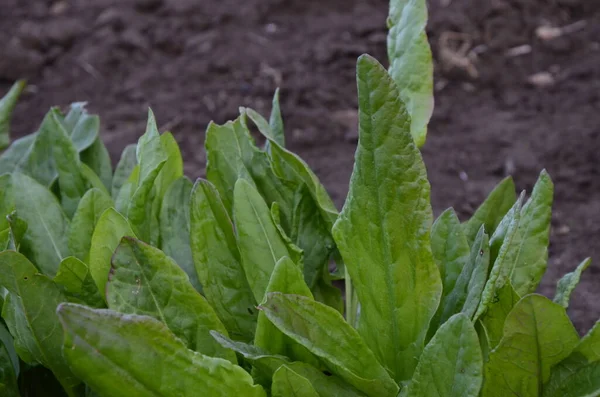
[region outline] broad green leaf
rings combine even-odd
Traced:
[[[432,55],[425,30],[427,19],[427,5],[425,0],[392,0],[389,7],[387,48],[390,65],[389,73],[398,86],[400,98],[405,105],[410,117],[410,131],[417,146],[421,147],[425,143],[428,123],[433,111],[434,102],[433,95],[433,66]]]
[[[514,290],[510,283],[507,283],[503,286],[496,290],[494,298],[489,304],[486,312],[479,319],[483,325],[490,349],[494,349],[500,342],[503,335],[505,322],[507,317],[520,298],[518,294]]]
[[[16,350],[22,360],[31,365],[38,363],[43,365],[51,370],[70,396],[75,396],[75,388],[79,382],[73,375],[62,356],[60,348],[63,336],[55,312],[58,305],[67,300],[57,286],[49,278],[40,274],[33,264],[24,256],[14,251],[0,252],[0,284],[9,291],[3,308],[2,315],[11,333],[15,338],[14,342]]]
[[[115,209],[122,213],[126,213],[133,195],[139,182],[139,176],[140,168],[139,164],[135,165],[125,183],[121,186],[115,199]]]
[[[600,321],[597,321],[593,328],[585,335],[577,346],[574,350],[574,353],[578,353],[583,356],[590,362],[600,361]]]
[[[496,229],[505,215],[512,207],[516,200],[515,186],[512,177],[509,176],[500,182],[493,190],[475,212],[469,220],[464,225],[467,238],[470,244],[473,242],[481,226],[484,225],[486,233],[490,236],[494,233]]]
[[[237,234],[237,240],[246,277],[257,302],[261,302],[264,297],[270,278],[276,263],[284,256],[292,257],[293,255],[288,248],[287,242],[283,239],[273,220],[269,209],[261,196],[253,186],[244,179],[239,179],[235,186],[233,216]]]
[[[556,294],[554,298],[554,302],[557,303],[566,308],[568,308],[571,294],[574,290],[579,282],[582,274],[591,264],[591,258],[587,258],[583,261],[582,261],[574,271],[566,274],[558,281],[557,286]]]
[[[69,111],[63,119],[61,116],[61,122],[68,135],[79,152],[82,152],[92,146],[97,139],[99,134],[100,122],[98,115],[89,115],[85,107],[87,103],[84,102],[71,103]]]
[[[89,259],[89,269],[99,291],[105,291],[105,287],[108,280],[109,273],[111,266],[111,259],[115,250],[124,236],[136,237],[126,218],[112,208],[110,208],[103,212],[98,221],[92,235]]]
[[[408,390],[407,397],[419,397],[423,396],[432,397],[456,397],[479,396],[480,389],[483,382],[483,361],[477,333],[469,317],[463,314],[458,314],[453,316],[440,327],[432,339],[425,347]]]
[[[98,137],[89,148],[80,153],[81,161],[89,167],[98,177],[107,191],[112,187],[112,164],[109,153],[106,147],[100,137]]]
[[[319,397],[319,395],[311,384],[309,380],[303,377],[286,366],[284,365],[278,369],[273,376],[272,395],[274,397]]]
[[[279,100],[279,88],[277,88],[274,94],[272,102],[272,108],[269,120],[269,125],[272,132],[273,138],[281,147],[285,147],[285,139],[283,119],[282,118]]]
[[[104,302],[104,298],[102,294],[98,289],[90,273],[88,265],[75,257],[71,256],[64,259],[61,263],[57,274],[53,280],[55,283],[64,287],[65,293],[69,300],[76,303],[82,303],[92,307],[96,307],[100,308],[105,306]]]
[[[1,337],[0,339],[0,394],[4,397],[20,397],[20,395],[17,383],[17,377],[13,366],[13,362],[8,349],[10,348]],[[0,322],[0,332],[6,332],[3,325]]]
[[[432,256],[429,236],[432,220],[432,212],[430,204],[430,187],[421,155],[409,132],[409,117],[399,97],[397,88],[383,67],[371,57],[361,56],[358,62],[357,73],[359,100],[359,142],[347,200],[333,230],[334,237],[346,265],[361,305],[359,332],[378,359],[393,375],[397,382],[410,379],[422,350],[430,321],[436,310],[443,290],[439,272]]]
[[[144,134],[140,138],[136,147],[136,154],[137,160],[140,166],[140,176],[139,178],[140,184],[156,171],[155,170],[159,164],[167,161],[168,157],[159,134],[154,115],[151,109],[149,109],[146,130]]]
[[[233,339],[247,341],[253,341],[257,318],[256,303],[245,275],[235,237],[232,223],[215,187],[208,181],[198,179],[192,191],[190,210],[190,240],[195,267],[200,282],[203,288],[204,295],[228,330]]]
[[[513,246],[513,242],[519,240],[518,234],[519,232],[518,228],[520,220],[521,207],[523,194],[506,215],[490,239],[490,260],[494,261],[488,278],[481,296],[481,300],[475,314],[474,321],[482,316],[496,297],[497,291],[503,287],[508,282],[514,266],[513,258],[509,253]]]
[[[112,199],[100,189],[94,188],[87,191],[79,203],[79,205],[72,219],[68,236],[68,244],[71,254],[82,261],[88,261],[92,237],[95,228],[102,214],[109,208],[113,206]]]
[[[10,249],[10,229],[5,229],[0,232],[0,251],[4,251],[5,250]],[[2,303],[1,296],[2,289],[0,287],[0,308]]]
[[[490,353],[485,369],[485,381],[482,392],[482,397],[489,397],[515,395],[526,397],[538,397],[543,393],[542,386],[549,379],[551,367],[569,355],[578,342],[578,336],[563,307],[540,295],[532,294],[521,299],[507,317],[504,328],[504,336],[497,348]]]
[[[13,171],[18,171],[26,174],[45,186],[50,187],[54,182],[58,176],[58,172],[54,156],[53,141],[54,129],[53,112],[52,108],[46,115],[29,149],[24,155],[22,159],[19,159]]]
[[[111,194],[114,201],[117,198],[121,187],[125,184],[132,172],[134,167],[137,165],[136,150],[136,144],[131,144],[126,146],[121,155],[121,157],[115,169],[113,178],[112,183]]]
[[[90,189],[94,188],[100,190],[108,195],[110,194],[104,183],[96,173],[86,164],[82,162],[80,165],[80,170],[81,174],[86,182],[87,188]]]
[[[562,383],[555,388],[543,392],[543,397],[595,397],[600,396],[600,361],[597,361],[581,367],[567,377],[563,379]]]
[[[119,312],[144,315],[156,318],[166,324],[172,332],[184,342],[188,348],[209,356],[222,357],[236,364],[236,358],[233,352],[224,348],[208,333],[213,330],[226,334],[226,330],[209,304],[192,286],[186,273],[170,258],[158,249],[130,237],[124,237],[112,257],[112,265],[106,290],[108,307]]]
[[[25,80],[18,80],[13,84],[11,88],[0,100],[0,149],[6,148],[10,143],[10,124],[14,108],[18,99],[26,85]]]
[[[269,320],[263,312],[259,312],[254,345],[259,348],[266,350],[271,354],[286,356],[294,360],[306,362],[318,366],[319,362],[314,357],[306,348],[298,344],[280,331]],[[277,263],[272,273],[266,292],[278,292],[303,296],[313,299],[313,297],[310,290],[304,281],[302,273],[296,264],[288,257],[283,257]]]
[[[250,375],[241,368],[224,359],[209,357],[187,349],[184,344],[171,333],[165,325],[150,317],[117,313],[109,310],[90,309],[83,306],[72,304],[62,304],[57,311],[65,331],[64,355],[76,375],[102,396],[196,397],[200,391],[204,396],[227,397],[233,396],[266,397],[265,391],[259,386],[255,386]]]
[[[167,156],[167,160],[155,182],[157,190],[158,197],[162,200],[172,183],[183,177],[183,162],[181,153],[178,144],[174,137],[169,131],[160,136],[160,141],[164,151]]]
[[[157,165],[155,169],[144,180],[140,181],[140,184],[131,197],[127,211],[127,217],[133,229],[142,240],[154,245],[158,245],[160,236],[159,221],[159,209],[154,205],[155,200],[160,200],[157,193],[154,183],[165,163],[164,161]]]
[[[293,362],[295,363],[284,364],[290,369],[301,376],[309,380],[314,389],[317,391],[320,396],[335,397],[363,397],[366,395],[336,376],[327,375],[315,368],[307,364],[300,362]]]
[[[516,293],[520,296],[535,292],[547,268],[548,249],[554,186],[545,169],[540,175],[538,180],[534,187],[532,194],[521,210],[521,220],[519,224],[518,240],[514,242],[509,252],[515,267],[511,275],[511,281]]]
[[[190,201],[193,184],[187,177],[182,177],[173,183],[172,183],[164,196],[159,219],[160,223],[161,248],[168,256],[172,257],[175,261],[186,273],[195,289],[202,292],[202,287],[198,279],[193,260],[190,243]]]
[[[431,236],[431,246],[433,256],[440,272],[443,288],[442,296],[437,311],[430,324],[428,339],[432,337],[441,324],[445,323],[450,317],[460,311],[468,293],[467,287],[470,275],[461,279],[461,284],[457,285],[462,272],[472,273],[474,263],[470,263],[471,255],[470,248],[466,238],[462,231],[460,222],[453,209],[448,209],[437,218],[432,227]]]
[[[13,192],[18,216],[26,222],[28,227],[21,243],[21,252],[36,264],[40,271],[50,277],[54,277],[63,258],[68,256],[68,236],[69,222],[55,196],[43,186],[25,174],[15,173],[12,177]]]
[[[287,295],[275,292],[267,294],[267,300],[260,307],[270,321],[285,334],[304,346],[323,361],[330,371],[369,396],[396,396],[398,392],[398,387],[386,370],[378,361],[373,353],[367,346],[356,330],[350,326],[336,310],[309,298],[296,295]]]

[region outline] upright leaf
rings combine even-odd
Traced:
[[[68,236],[69,222],[55,196],[43,186],[25,174],[15,173],[12,177],[13,192],[18,216],[26,222],[28,227],[21,243],[21,252],[36,264],[42,273],[54,277],[63,258],[68,256]]]
[[[60,285],[64,288],[65,294],[71,302],[82,303],[92,307],[96,307],[100,308],[105,306],[103,294],[99,291],[90,273],[88,265],[75,257],[71,256],[64,259],[61,263],[57,274],[53,280],[56,284]]]
[[[17,381],[17,375],[15,372],[14,362],[9,349],[15,349],[7,343],[12,343],[12,339],[2,323],[0,323],[0,394],[4,397],[20,397]],[[3,335],[9,336],[5,339]],[[17,361],[16,360],[18,366],[18,359]]]
[[[183,177],[183,159],[178,145],[173,135],[169,132],[166,132],[160,136],[160,141],[167,158],[167,160],[158,177],[155,183],[158,191],[157,195],[161,199],[164,197],[171,185],[173,183]]]
[[[25,136],[14,141],[12,143],[0,156],[0,174],[4,174],[23,169],[34,143],[37,137],[37,133]]]
[[[171,184],[163,198],[159,220],[160,224],[161,248],[166,254],[173,258],[178,265],[185,271],[195,289],[202,292],[202,287],[198,279],[192,256],[190,241],[190,201],[193,184],[187,177],[182,177]]]
[[[100,121],[98,115],[89,115],[85,107],[88,103],[82,102],[71,103],[69,111],[66,116],[60,118],[62,124],[68,135],[79,152],[82,152],[91,147],[98,138],[100,126]]]
[[[410,380],[423,347],[429,323],[437,308],[442,290],[440,276],[431,253],[429,232],[432,221],[432,212],[429,201],[430,187],[421,155],[409,132],[409,117],[399,97],[397,88],[383,67],[370,57],[362,55],[358,62],[357,72],[359,101],[359,143],[348,196],[343,209],[334,227],[333,234],[346,265],[361,305],[359,331],[380,362],[391,371],[396,381]]]
[[[276,371],[273,377],[272,396],[275,397],[319,397],[319,395],[311,384],[309,380],[303,377],[286,366],[284,365]]]
[[[25,87],[26,83],[24,80],[18,80],[13,84],[11,88],[0,100],[0,149],[6,148],[10,142],[10,124],[14,108],[19,97]]]
[[[433,64],[431,51],[425,30],[427,19],[427,6],[425,0],[391,0],[389,9],[388,26],[389,30],[387,42],[388,55],[390,63],[389,73],[399,87],[400,98],[405,105],[410,117],[410,131],[417,146],[421,146],[425,143],[427,131],[427,125],[432,114],[434,104],[433,93]]]
[[[165,325],[154,319],[144,316],[120,314],[109,310],[96,310],[73,304],[62,304],[57,311],[65,331],[64,355],[76,375],[101,395],[110,396],[124,395],[139,396],[192,397],[198,395],[199,391],[208,396],[223,397],[235,396],[262,397],[267,396],[261,386],[255,386],[250,375],[241,368],[223,359],[209,357],[187,349],[184,344],[171,333]]]
[[[398,387],[386,370],[378,361],[373,353],[367,346],[356,330],[350,326],[337,310],[308,298],[296,295],[287,295],[279,293],[268,293],[266,302],[259,306],[271,322],[285,334],[304,346],[323,361],[330,371],[369,396],[398,396]]]
[[[68,244],[71,254],[82,261],[88,261],[92,237],[95,228],[102,214],[109,208],[114,205],[110,197],[100,189],[94,188],[87,191],[79,203],[79,205],[72,219],[68,236]]]
[[[0,284],[9,291],[4,304],[2,315],[11,333],[15,338],[15,348],[21,359],[30,365],[41,364],[50,369],[62,385],[69,396],[75,396],[75,388],[79,382],[73,375],[61,354],[62,334],[55,312],[58,305],[66,299],[59,289],[49,278],[40,274],[33,264],[22,255],[13,251],[0,252]]]
[[[89,148],[81,152],[80,156],[82,162],[88,166],[98,177],[107,191],[111,190],[112,182],[112,164],[109,153],[106,147],[100,137],[98,137]]]
[[[566,309],[568,308],[571,294],[579,282],[582,274],[591,264],[591,258],[587,258],[582,261],[574,271],[566,274],[558,281],[556,293],[554,298],[554,302],[559,304]]]
[[[494,232],[501,221],[516,201],[515,185],[513,179],[509,176],[500,182],[493,190],[475,212],[469,220],[464,225],[467,238],[470,244],[474,240],[482,224],[486,232],[490,237]]]
[[[20,363],[18,355],[15,349],[13,337],[5,326],[4,323],[0,323],[0,344],[5,346],[7,356],[13,368],[13,373],[18,377],[20,373]],[[7,293],[6,290],[2,290],[3,293]],[[4,303],[1,300],[0,303]]]
[[[237,340],[252,341],[257,319],[256,303],[243,269],[235,237],[232,223],[216,189],[210,182],[199,179],[194,186],[191,197],[190,212],[190,240],[194,262],[197,274],[207,300],[212,306],[232,337]]]
[[[190,283],[187,275],[183,270],[160,250],[132,238],[124,237],[113,255],[111,272],[107,286],[107,300],[109,308],[124,313],[138,314],[153,317],[165,323],[174,334],[178,337],[191,349],[206,355],[224,358],[234,363],[237,361],[232,351],[224,349],[209,333],[212,329],[226,335],[227,332],[212,308]]]
[[[408,390],[407,397],[419,397],[423,396],[434,397],[478,397],[483,381],[483,360],[477,334],[470,318],[463,314],[458,314],[453,316],[441,326],[424,350]]]
[[[279,88],[277,88],[274,94],[272,102],[272,108],[269,120],[269,125],[273,135],[273,138],[281,147],[285,147],[285,139],[283,119],[282,118],[279,100]]]
[[[121,157],[115,169],[114,175],[112,181],[112,185],[111,192],[113,200],[116,200],[117,197],[121,188],[126,182],[132,172],[134,167],[137,165],[136,150],[136,144],[131,144],[126,146],[121,155]]]
[[[3,230],[7,229],[9,225],[6,217],[15,210],[15,202],[12,185],[12,178],[10,174],[4,174],[0,176],[0,230]]]
[[[91,243],[89,265],[90,272],[97,286],[99,291],[104,292],[111,266],[111,258],[115,250],[124,236],[136,237],[126,218],[112,208],[108,208],[100,217],[93,232]]]
[[[483,397],[515,395],[526,397],[536,397],[542,395],[544,383],[549,379],[551,367],[569,355],[578,342],[578,336],[563,307],[552,302],[543,296],[533,294],[525,297],[520,300],[506,319],[503,338],[498,347],[490,353],[489,360],[485,368],[485,381],[482,392]]]
[[[239,179],[235,186],[233,216],[237,233],[237,240],[246,277],[257,302],[262,302],[268,283],[276,263],[283,257],[292,257],[293,255],[288,248],[287,242],[282,237],[271,217],[270,211],[260,194],[245,179]]]
[[[489,248],[489,240],[482,226],[472,246],[469,263],[472,268],[472,272],[466,288],[467,294],[466,299],[463,305],[462,312],[471,318],[473,318],[478,307],[486,282],[490,265],[489,261],[490,257]],[[456,284],[463,285],[463,274],[465,277],[469,275],[469,271],[464,271]],[[460,289],[456,289],[458,292]]]

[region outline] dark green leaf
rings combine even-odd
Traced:
[[[15,370],[9,351],[10,345],[9,347],[1,337],[0,340],[0,394],[4,397],[20,397]],[[7,332],[2,324],[0,322],[0,333]]]
[[[58,271],[53,281],[58,284],[64,287],[65,293],[69,300],[76,303],[82,303],[92,307],[104,308],[104,297],[98,289],[92,277],[88,267],[85,263],[75,257],[71,256],[64,259],[61,263]]]
[[[128,179],[137,163],[136,152],[136,144],[131,144],[126,146],[122,153],[121,157],[116,167],[112,181],[111,194],[114,201],[117,197],[121,188],[125,183]]]
[[[284,365],[277,370],[273,376],[272,397],[319,397],[319,395],[308,380]]]
[[[80,153],[81,161],[89,167],[99,178],[107,192],[110,191],[112,184],[112,164],[108,150],[100,138],[98,137],[89,148]]]

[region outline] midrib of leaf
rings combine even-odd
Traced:
[[[63,257],[54,239],[54,238],[50,232],[46,223],[44,219],[41,215],[41,213],[36,200],[32,200],[35,211],[48,236],[55,251],[60,261],[64,258]],[[27,184],[21,184],[27,191],[28,195],[32,196],[31,195],[28,186],[24,186]]]
[[[541,347],[539,343],[538,333],[538,325],[536,312],[535,308],[532,303],[532,312],[533,322],[535,325],[535,336],[536,348],[537,368],[537,372],[538,394],[543,396],[543,381],[542,366]]]
[[[157,300],[152,287],[148,278],[147,278],[143,268],[134,253],[133,255],[135,259],[133,260],[139,269],[142,277],[147,284],[150,294],[156,307],[161,320],[163,324],[165,324],[168,328],[168,323],[160,306]],[[173,287],[172,279],[173,278],[169,277],[171,287]]]

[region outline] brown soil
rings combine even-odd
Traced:
[[[356,56],[366,52],[385,62],[385,22],[388,0],[203,0],[75,0],[71,1],[3,0],[0,12],[0,91],[4,91],[14,79],[27,76],[31,85],[16,110],[13,132],[18,136],[35,130],[49,106],[87,100],[91,110],[102,115],[104,138],[114,156],[143,132],[147,107],[151,105],[164,129],[173,129],[184,151],[187,173],[192,176],[202,175],[205,159],[202,146],[204,129],[210,120],[221,122],[236,117],[239,104],[267,113],[275,86],[282,86],[282,103],[289,146],[303,156],[314,168],[340,207],[347,191],[356,141],[356,107],[354,73]],[[429,32],[436,58],[436,107],[424,153],[432,184],[432,201],[436,213],[451,205],[463,216],[470,214],[496,182],[509,172],[514,174],[518,188],[530,190],[541,168],[547,168],[556,183],[550,269],[540,291],[552,295],[556,279],[588,255],[600,258],[600,2],[585,0],[431,0]],[[589,328],[600,315],[600,266],[590,268],[575,295],[570,309],[580,331]],[[553,39],[542,39],[535,31],[541,26],[568,26],[573,29]]]

